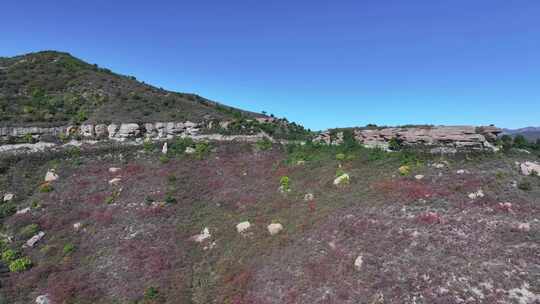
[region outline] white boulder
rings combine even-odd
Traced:
[[[415,179],[418,180],[420,180],[424,178],[424,175],[415,175]]]
[[[211,236],[211,235],[208,228],[206,226],[201,233],[196,235],[192,237],[192,240],[198,243],[200,243],[210,238]]]
[[[354,264],[354,266],[356,270],[360,271],[362,267],[363,263],[363,257],[364,256],[360,255],[355,259]]]
[[[121,169],[116,167],[112,167],[107,170],[111,173],[115,173],[121,170]]]
[[[528,162],[521,163],[520,167],[522,175],[532,175],[534,171],[537,175],[540,175],[540,164],[534,163],[535,162],[526,161]]]
[[[251,226],[250,222],[248,221],[243,221],[245,222],[238,223],[236,226],[237,232],[241,234],[245,233]]]
[[[110,180],[109,179],[109,184],[112,185],[116,185],[120,183],[121,179],[122,178],[116,177],[114,178]]]
[[[45,233],[42,231],[41,231],[37,234],[35,235],[31,238],[25,243],[24,247],[32,247],[45,236]]]
[[[304,196],[304,201],[313,201],[314,199],[314,194],[312,193],[306,193]]]
[[[350,182],[350,178],[348,174],[345,173],[341,175],[334,179],[334,185],[348,184]]]
[[[29,212],[30,210],[29,206],[28,208],[27,206],[26,208],[19,210],[15,213],[18,215],[25,214]]]
[[[166,141],[163,145],[162,150],[162,154],[167,154],[168,150],[168,146]]]
[[[51,300],[50,302],[48,295],[41,295],[39,296],[35,299],[35,303],[38,304],[51,304]]]
[[[478,191],[471,193],[468,194],[468,197],[472,200],[479,198],[485,197],[484,196],[484,194],[482,189],[479,189]]]
[[[5,195],[4,193],[3,200],[5,202],[11,201],[14,197],[14,194],[10,193],[6,193]]]
[[[196,152],[196,151],[195,149],[191,147],[187,147],[185,150],[185,153],[188,154],[192,154]]]
[[[267,229],[271,235],[275,235],[279,233],[283,230],[283,228],[282,224],[278,223],[273,223],[269,225],[268,225]]]
[[[51,182],[56,180],[60,177],[56,174],[55,169],[51,169],[46,173],[45,178],[45,182]]]

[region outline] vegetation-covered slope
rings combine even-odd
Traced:
[[[350,143],[337,146],[311,145],[286,147],[265,142],[254,144],[195,144],[180,139],[170,142],[167,154],[161,153],[161,145],[93,147],[89,150],[75,148],[56,155],[48,153],[1,158],[0,193],[13,193],[14,197],[2,204],[2,248],[0,303],[30,303],[43,294],[55,303],[344,303],[536,303],[540,298],[538,246],[540,239],[539,215],[540,178],[536,176],[522,176],[514,161],[539,161],[536,155],[513,152],[450,159],[418,155],[405,151],[389,153],[376,149],[366,149]],[[44,173],[54,168],[59,179],[43,184]],[[23,245],[40,231],[46,234],[32,246]],[[282,231],[271,235],[268,225],[281,224]],[[249,227],[239,233],[237,224],[249,222]],[[185,146],[194,146],[195,154],[184,154]],[[336,177],[345,175],[339,184],[335,184]]]
[[[2,125],[57,125],[69,123],[97,122],[144,122],[167,121],[199,121],[203,119],[231,119],[241,114],[247,117],[263,116],[258,114],[242,111],[213,102],[196,95],[171,92],[139,82],[133,77],[116,74],[107,69],[87,63],[68,54],[54,51],[44,51],[10,58],[0,58],[0,121]]]

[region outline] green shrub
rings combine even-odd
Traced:
[[[21,229],[20,234],[22,238],[29,238],[36,234],[39,230],[39,226],[36,224],[29,224]]]
[[[402,148],[403,140],[399,138],[395,137],[394,137],[390,139],[389,144],[389,149],[393,151],[400,151]]]
[[[272,140],[271,142],[268,138],[264,137],[263,139],[257,141],[255,145],[258,150],[264,151],[268,150],[272,148]]]
[[[337,155],[336,153],[336,160],[340,161],[344,161],[346,159],[346,155],[342,153],[338,153]]]
[[[155,148],[155,147],[154,143],[150,140],[145,140],[143,143],[143,148],[145,152],[153,152]]]
[[[17,209],[16,205],[13,202],[10,202],[6,203],[0,204],[0,219],[3,219],[12,215],[16,213]]]
[[[158,298],[159,294],[159,292],[157,288],[153,287],[150,287],[146,289],[144,293],[144,299],[147,300],[154,300]]]
[[[210,151],[210,147],[209,143],[203,142],[199,143],[198,142],[195,146],[195,155],[197,159],[203,159]]]
[[[288,176],[282,176],[280,179],[280,188],[284,190],[285,191],[289,191],[290,189],[290,180]]]
[[[336,177],[338,177],[346,173],[343,169],[339,168],[336,170],[335,178]]]
[[[171,204],[175,204],[177,202],[176,197],[175,199],[172,195],[168,194],[167,196],[166,194],[165,201],[166,203]]]
[[[18,254],[17,252],[11,249],[8,249],[2,252],[2,261],[7,264],[8,264],[13,261],[17,258]]]
[[[63,250],[64,255],[68,255],[72,253],[75,250],[75,246],[73,244],[69,243],[64,245]]]
[[[529,191],[532,190],[532,186],[530,182],[528,181],[522,181],[518,183],[518,188],[525,191]]]
[[[27,257],[23,257],[12,261],[9,265],[9,270],[12,272],[20,272],[24,271],[28,269],[32,266],[32,264],[31,260]]]
[[[159,160],[162,164],[164,164],[169,162],[169,157],[166,155],[160,155]]]
[[[193,145],[193,140],[190,138],[177,138],[174,142],[169,145],[168,149],[168,153],[170,153],[180,155],[184,154],[185,151],[187,147],[189,147]]]

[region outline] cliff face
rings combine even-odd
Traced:
[[[374,129],[357,129],[353,131],[354,139],[359,142],[369,147],[379,147],[384,149],[388,149],[392,138],[404,146],[421,146],[430,148],[435,152],[442,149],[448,152],[452,152],[460,150],[494,150],[495,148],[492,144],[496,139],[501,130],[493,126],[473,127],[475,126],[437,126],[433,127],[390,128]],[[337,132],[333,138],[330,132],[328,131],[319,135],[315,140],[329,144],[333,143],[338,144],[343,142],[343,132]]]

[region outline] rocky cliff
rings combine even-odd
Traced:
[[[384,149],[388,149],[392,140],[396,143],[404,146],[427,147],[433,152],[446,152],[450,153],[462,150],[497,150],[493,144],[497,137],[502,131],[494,126],[483,126],[479,127],[469,126],[438,126],[430,127],[405,127],[370,129],[356,129],[352,130],[353,136],[355,140],[369,147],[379,147]],[[317,136],[315,141],[323,142],[329,144],[339,144],[343,142],[343,131],[337,132],[326,131]]]

